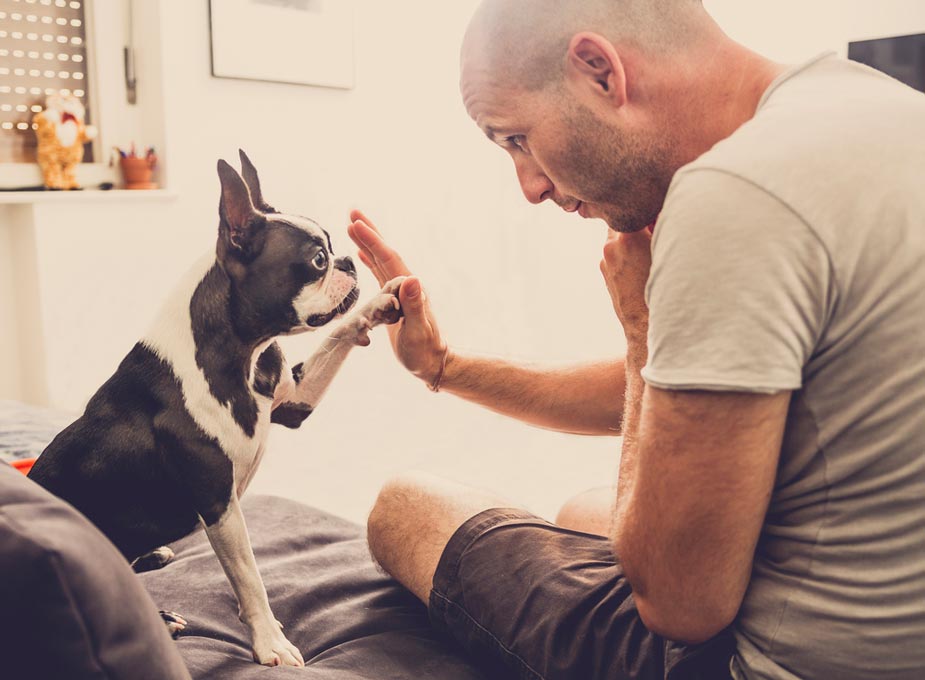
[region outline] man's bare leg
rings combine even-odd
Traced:
[[[424,473],[405,473],[388,481],[381,490],[368,519],[368,538],[371,554],[385,570],[426,604],[429,600],[434,574],[445,547],[455,532],[465,521],[487,509],[512,506],[492,494]]]
[[[555,523],[565,528],[610,537],[611,533],[614,505],[616,498],[616,490],[612,487],[599,487],[581,493],[571,498],[563,505],[558,514]]]

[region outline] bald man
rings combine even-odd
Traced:
[[[403,475],[384,486],[369,519],[369,546],[381,565],[429,606],[432,621],[504,677],[589,680],[604,678],[921,679],[925,659],[925,271],[925,97],[873,70],[825,54],[798,66],[777,65],[728,39],[696,0],[490,0],[480,5],[461,49],[461,89],[466,109],[488,138],[511,154],[525,198],[605,221],[610,228],[601,268],[629,347],[625,359],[547,372],[454,352],[443,339],[418,279],[410,277],[399,291],[406,319],[390,333],[398,359],[426,384],[536,425],[584,434],[623,434],[619,487],[570,502],[554,525],[480,491],[420,474]],[[354,212],[350,233],[380,283],[410,271],[369,220]]]

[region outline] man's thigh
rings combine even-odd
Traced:
[[[451,635],[481,663],[514,671],[511,677],[535,680],[584,680],[636,678],[709,679],[727,678],[731,644],[728,634],[703,646],[687,647],[667,642],[647,630],[638,615],[624,572],[612,553],[610,541],[602,536],[564,529],[517,509],[498,509],[498,498],[428,476],[402,477],[385,488],[371,516],[370,543],[373,553],[390,573],[428,603],[433,625]]]
[[[409,472],[391,479],[382,488],[368,519],[368,540],[372,555],[386,571],[424,602],[428,602],[437,564],[449,540],[465,521],[485,509],[505,504],[501,499],[489,493],[425,473]]]

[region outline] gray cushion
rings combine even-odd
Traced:
[[[40,407],[9,400],[0,400],[0,460],[8,462],[21,459],[37,457],[58,432],[75,420],[76,414],[48,408]]]
[[[301,650],[307,668],[274,668],[271,674],[253,662],[246,629],[237,617],[237,604],[230,586],[203,531],[198,532],[172,545],[177,557],[161,570],[139,575],[159,608],[176,611],[190,622],[176,643],[194,678],[248,679],[285,678],[340,680],[483,680],[496,677],[478,671],[446,640],[431,628],[424,605],[375,567],[368,552],[364,529],[357,525],[293,501],[267,496],[246,497],[242,503],[257,561],[275,616],[284,624],[287,637]]]
[[[49,493],[5,463],[0,463],[0,600],[2,611],[0,642],[0,674],[7,678],[51,679],[162,680],[185,679],[190,677],[153,603],[120,553],[91,523],[69,505]]]

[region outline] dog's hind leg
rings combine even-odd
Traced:
[[[142,573],[162,568],[174,558],[175,554],[169,547],[163,546],[137,558],[130,565],[136,573]],[[175,612],[160,610],[159,614],[165,623],[171,636],[176,639],[186,626],[187,622],[184,618]]]
[[[159,569],[164,567],[174,558],[175,554],[169,547],[163,546],[135,559],[131,564],[133,570],[137,573],[142,573]]]

